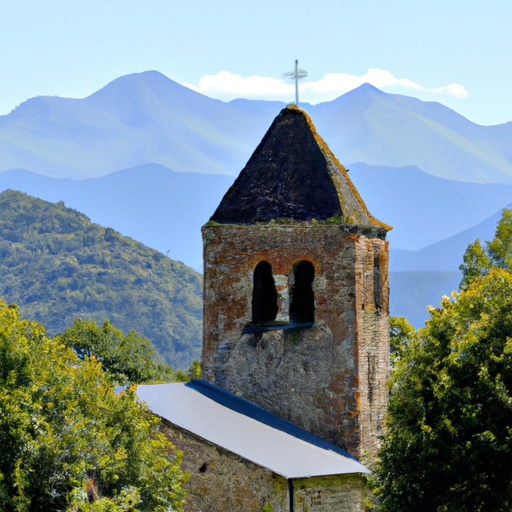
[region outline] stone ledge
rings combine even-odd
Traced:
[[[290,323],[282,324],[278,323],[272,324],[250,324],[244,327],[243,334],[248,334],[255,333],[272,331],[277,330],[296,330],[313,327],[314,322],[306,322],[304,323]]]

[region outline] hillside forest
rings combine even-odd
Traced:
[[[71,327],[75,317],[103,324],[106,319],[126,334],[133,329],[153,343],[159,360],[175,368],[187,369],[194,359],[199,359],[202,334],[202,283],[201,276],[180,262],[171,260],[161,253],[114,231],[91,222],[88,217],[60,203],[54,204],[11,190],[0,193],[0,296],[8,303],[18,303],[22,317],[35,320],[44,324],[49,335],[56,335]]]

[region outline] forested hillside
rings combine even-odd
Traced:
[[[20,306],[22,316],[39,321],[45,325],[49,334],[57,334],[72,324],[74,318],[94,319],[100,322],[108,319],[124,332],[134,329],[152,341],[156,349],[173,368],[188,367],[192,360],[199,357],[201,341],[202,289],[201,276],[182,263],[171,260],[162,254],[111,229],[92,223],[89,218],[75,210],[66,207],[62,202],[55,204],[40,200],[19,192],[8,190],[0,194],[0,297],[9,303],[14,302]]]

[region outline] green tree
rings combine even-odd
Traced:
[[[499,221],[493,241],[487,243],[487,252],[491,260],[492,265],[497,267],[509,269],[509,272],[512,268],[512,209],[504,209],[502,213],[502,217]]]
[[[138,401],[133,388],[116,395],[111,381],[94,358],[81,361],[72,350],[57,340],[48,338],[41,324],[20,319],[17,306],[0,303],[0,512],[92,511],[137,511],[156,512],[182,509],[184,476],[179,467],[181,454],[173,451],[173,446],[159,430],[159,420]]]
[[[406,346],[410,337],[414,332],[414,327],[403,317],[395,317],[391,316],[389,319],[390,349],[392,363],[399,356]]]
[[[188,376],[190,380],[200,379],[201,377],[201,364],[199,361],[195,360],[192,363],[188,372]]]
[[[494,240],[486,242],[486,248],[481,247],[479,239],[468,246],[463,258],[463,263],[459,268],[464,276],[459,287],[463,290],[470,286],[473,281],[479,277],[488,273],[491,268],[502,268],[512,271],[512,209],[504,209],[500,220],[497,225]]]
[[[156,381],[169,381],[176,380],[176,376],[169,366],[155,361],[156,354],[151,342],[133,330],[131,330],[126,337],[107,320],[100,328],[94,320],[85,321],[76,317],[72,326],[55,339],[61,343],[73,349],[81,360],[94,357],[101,363],[104,370],[108,371],[115,381],[120,384]]]
[[[463,276],[460,286],[462,290],[466,289],[474,280],[488,272],[492,266],[491,261],[482,247],[478,238],[477,238],[474,243],[469,245],[463,257],[463,263],[459,268]]]
[[[400,357],[396,358],[392,372],[390,402],[386,432],[375,469],[376,493],[380,501],[379,512],[465,511],[492,512],[510,511],[512,506],[512,276],[506,269],[490,268],[486,274],[471,281],[454,301],[444,296],[440,308],[432,309],[426,328],[407,333],[405,342],[400,344]],[[507,266],[508,253],[492,249],[491,256],[496,263],[498,255]]]

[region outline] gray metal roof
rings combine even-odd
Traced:
[[[370,471],[347,452],[323,440],[245,400],[201,380],[195,380],[190,382],[154,385],[140,385],[137,389],[137,396],[147,403],[153,412],[171,423],[235,454],[286,478],[300,478],[341,474],[368,473]]]

